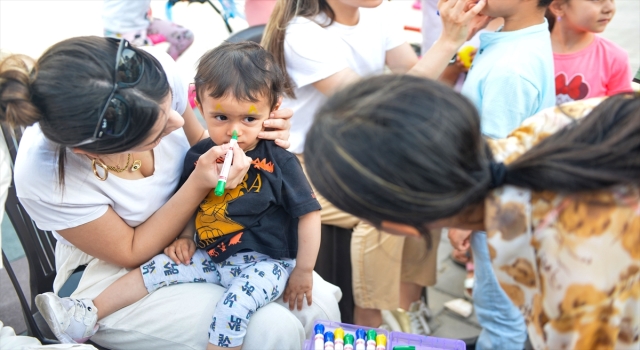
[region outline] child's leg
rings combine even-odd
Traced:
[[[36,303],[44,318],[58,339],[65,343],[81,342],[85,341],[97,331],[97,320],[107,316],[121,309],[138,301],[148,294],[161,287],[182,283],[211,283],[220,284],[220,274],[206,252],[197,249],[189,265],[177,265],[167,256],[163,254],[158,255],[139,269],[134,269],[108,287],[93,300],[85,299],[61,298],[51,292],[36,296]]]
[[[219,269],[221,270],[223,285],[229,288],[217,305],[210,328],[209,335],[210,349],[218,349],[218,347],[238,347],[242,345],[250,317],[261,307],[280,297],[285,288],[289,275],[295,266],[295,260],[290,259],[280,260],[272,259],[265,255],[254,252],[243,252],[234,255],[225,261]]]
[[[171,57],[175,60],[193,43],[194,37],[192,31],[188,29],[169,21],[156,18],[154,18],[151,22],[148,28],[148,34],[162,34],[170,45],[168,52]]]

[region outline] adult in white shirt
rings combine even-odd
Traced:
[[[94,37],[80,37],[66,40],[52,46],[36,63],[37,71],[29,70],[19,57],[12,56],[0,64],[1,120],[20,125],[36,124],[26,130],[22,138],[14,171],[18,197],[39,228],[53,231],[57,238],[55,293],[78,266],[87,265],[73,297],[77,299],[94,297],[129,270],[135,268],[160,252],[176,238],[207,193],[216,185],[218,177],[217,158],[225,154],[225,147],[215,147],[201,157],[194,172],[180,189],[176,189],[182,170],[184,156],[189,147],[209,135],[198,122],[187,101],[187,87],[176,73],[173,60],[165,53],[150,49],[152,53],[131,47],[125,40]],[[101,320],[100,329],[91,340],[107,348],[128,349],[158,348],[177,349],[205,348],[212,312],[225,289],[216,285],[197,283],[165,288]],[[339,320],[338,302],[340,290],[315,276],[313,306],[292,312],[274,302],[254,314],[245,339],[245,349],[299,349],[316,318]],[[274,113],[265,125],[277,131],[262,134],[284,148],[288,146],[288,120],[291,109]],[[252,161],[236,148],[227,187],[234,187],[243,177]]]
[[[389,19],[390,13],[380,0],[282,0],[277,3],[264,34],[262,45],[273,54],[290,82],[282,105],[294,110],[295,116],[292,120],[291,151],[299,155],[300,162],[304,165],[303,151],[306,135],[315,114],[330,94],[361,77],[382,74],[386,66],[394,73],[410,73],[437,79],[462,42],[480,27],[486,26],[487,18],[477,15],[486,2],[481,1],[472,8],[465,9],[465,0],[441,0],[439,6],[444,29],[440,38],[420,61],[407,42],[403,39],[401,26],[394,26]],[[340,211],[320,196],[322,223],[354,230],[351,243],[351,256],[355,305],[354,323],[378,328],[383,322],[381,310],[396,310],[399,306],[408,311],[413,324],[409,332],[428,333],[428,326],[424,320],[425,306],[419,302],[422,287],[435,284],[435,249],[427,250],[425,242],[381,233],[377,229],[353,216]],[[439,235],[433,235],[433,246],[437,246]],[[391,327],[392,318],[385,318],[385,322]],[[398,261],[397,256],[403,256],[403,261]]]

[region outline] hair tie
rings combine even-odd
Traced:
[[[489,189],[494,189],[503,185],[505,181],[507,173],[507,168],[503,162],[497,163],[493,161],[489,163],[489,167],[491,175],[491,181]]]

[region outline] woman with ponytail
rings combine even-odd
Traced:
[[[197,120],[187,101],[187,87],[176,73],[175,63],[167,53],[152,48],[147,51],[130,46],[126,40],[95,37],[77,37],[52,45],[35,63],[22,56],[10,56],[0,62],[0,121],[19,126],[28,126],[21,139],[14,171],[15,186],[19,200],[40,229],[52,231],[57,239],[55,261],[57,274],[53,288],[56,294],[75,270],[84,265],[84,272],[72,296],[78,303],[65,305],[65,319],[44,315],[49,323],[69,325],[71,316],[81,321],[95,318],[99,312],[96,307],[87,307],[82,301],[96,296],[119,278],[157,254],[175,240],[207,194],[218,182],[217,158],[226,154],[226,147],[215,147],[200,157],[196,169],[177,191],[185,155],[190,146],[209,136]],[[96,343],[112,349],[204,349],[208,342],[207,332],[215,305],[224,292],[224,288],[211,284],[198,283],[175,286],[153,294],[100,320],[99,327],[70,327],[78,339],[90,337]],[[305,329],[311,329],[315,318],[338,319],[336,288],[318,278],[314,283],[312,306],[293,313],[273,303],[255,313],[245,339],[246,348],[300,349],[306,336]],[[281,110],[273,113],[264,125],[275,130],[260,135],[268,139],[278,139],[277,144],[286,148],[291,110]],[[239,148],[234,150],[234,160],[227,183],[229,189],[241,182],[252,161]],[[172,266],[154,266],[149,273],[171,273]]]
[[[526,317],[530,342],[537,349],[639,348],[640,339],[640,136],[640,94],[621,94],[609,98],[574,102],[543,111],[527,119],[505,139],[487,140],[481,136],[479,114],[468,100],[439,83],[415,77],[390,75],[363,80],[334,95],[318,112],[308,134],[304,150],[310,179],[318,192],[337,207],[391,233],[410,236],[423,235],[430,241],[429,230],[444,227],[487,232],[490,257],[500,286]]]
[[[306,134],[315,113],[329,96],[347,84],[363,77],[383,74],[386,67],[394,73],[407,73],[437,79],[465,40],[488,22],[489,17],[478,15],[487,1],[443,0],[438,1],[439,15],[443,22],[443,33],[432,48],[419,59],[405,38],[401,25],[394,24],[387,5],[381,0],[278,0],[264,33],[262,45],[274,55],[288,82],[283,105],[294,110],[290,151],[297,154],[304,167],[305,159],[303,152]],[[389,235],[379,231],[355,217],[338,210],[320,196],[322,223],[354,230],[351,239],[351,260],[355,306],[353,323],[371,327],[380,327],[383,323],[391,329],[421,334],[430,334],[427,322],[430,312],[420,300],[423,287],[436,284],[436,254],[425,251],[423,242]],[[404,260],[393,259],[392,255],[403,255]],[[380,310],[394,310],[395,316]]]

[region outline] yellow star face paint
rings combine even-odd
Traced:
[[[248,114],[258,114],[258,111],[255,105],[251,105],[249,109]]]
[[[221,105],[220,103],[219,103],[215,105],[215,111],[224,112],[224,110]]]

